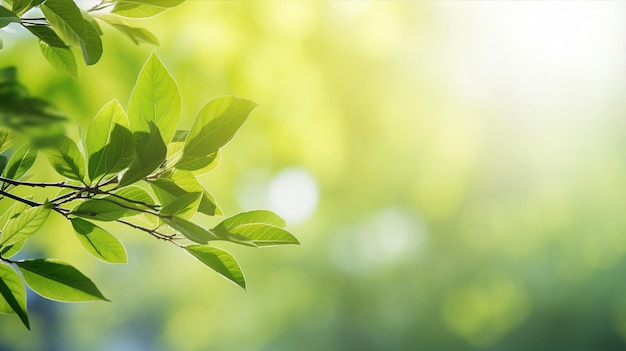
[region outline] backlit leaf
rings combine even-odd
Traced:
[[[116,202],[99,199],[90,199],[79,203],[71,212],[73,215],[85,218],[102,221],[113,221],[125,216],[128,210]]]
[[[24,176],[27,171],[31,168],[35,161],[37,156],[37,150],[29,145],[27,144],[21,147],[15,151],[9,160],[7,166],[4,171],[4,177],[17,180]]]
[[[61,72],[69,75],[77,79],[77,67],[75,59],[73,54],[71,50],[67,47],[59,47],[51,46],[42,40],[40,40],[39,43],[40,48],[43,55],[50,64],[56,69]]]
[[[85,162],[82,154],[73,140],[64,135],[61,135],[49,138],[36,141],[36,144],[47,157],[55,170],[61,175],[74,180],[83,181],[85,173]]]
[[[181,97],[177,86],[174,80],[157,55],[153,53],[142,68],[130,98],[128,113],[132,132],[151,132],[150,123],[154,123],[158,128],[164,143],[168,143],[172,138],[175,132],[181,113]]]
[[[120,241],[108,232],[96,225],[92,223],[79,218],[72,218],[71,222],[78,239],[85,249],[95,257],[106,262],[113,263],[127,263],[127,255],[124,247]]]
[[[121,105],[115,99],[104,106],[96,115],[89,126],[85,143],[86,148],[89,159],[88,166],[88,170],[89,176],[92,181],[99,177],[118,172],[128,167],[132,160],[134,155],[134,141],[133,136],[129,129],[129,124],[125,113]]]
[[[199,113],[188,135],[183,154],[183,158],[188,157],[197,157],[206,156],[216,152],[230,140],[245,121],[250,113],[256,106],[255,102],[235,97],[226,96],[215,99],[206,105]]]
[[[150,121],[150,132],[134,132],[133,135],[135,140],[134,147],[135,150],[134,157],[127,171],[125,172],[120,181],[119,187],[129,185],[144,178],[149,175],[161,165],[165,159],[167,150],[156,125]]]
[[[81,11],[72,0],[47,0],[40,7],[45,17],[63,40],[71,45],[81,47],[85,62],[89,65],[94,64],[99,61],[102,54],[102,43],[97,29],[83,17]]]
[[[75,268],[68,264],[54,259],[35,259],[16,262],[17,266],[22,274],[27,285],[34,291],[40,295],[49,299],[68,302],[79,301],[103,300],[108,301],[102,294],[91,280]]]
[[[232,255],[223,250],[206,245],[191,245],[184,247],[187,251],[199,260],[215,271],[233,282],[244,289],[246,287],[244,275],[238,263]]]
[[[0,263],[0,313],[7,314],[17,314],[20,319],[26,327],[30,330],[29,320],[26,308],[26,292],[23,281],[17,273],[10,267]]]
[[[15,217],[8,220],[6,225],[2,230],[0,245],[5,246],[9,246],[26,241],[29,238],[44,224],[47,219],[50,212],[50,206],[46,205],[35,207],[26,210]]]

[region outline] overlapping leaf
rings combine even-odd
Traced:
[[[73,0],[46,0],[44,4],[40,6],[41,10],[46,18],[57,33],[65,42],[73,46],[80,46],[86,64],[91,65],[98,62],[102,54],[102,43],[97,29],[88,21],[83,16],[80,9],[76,5]]]
[[[85,144],[88,156],[88,169],[89,177],[92,181],[99,177],[118,172],[128,167],[133,159],[134,153],[134,141],[133,136],[129,129],[129,124],[125,113],[121,105],[115,100],[105,105],[97,114],[91,123],[87,132],[87,136]]]
[[[55,170],[61,175],[74,180],[83,181],[85,174],[85,162],[82,154],[73,140],[68,137],[63,135],[59,135],[51,138],[36,140],[35,143],[47,157]]]

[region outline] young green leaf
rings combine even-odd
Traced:
[[[0,217],[0,227],[3,231],[8,221],[18,216],[30,207],[28,205],[21,202],[16,202],[6,210]],[[26,241],[22,241],[15,244],[0,248],[0,256],[7,258],[9,258],[16,254],[24,245]],[[0,241],[1,239],[1,233],[0,235]]]
[[[112,235],[100,227],[88,221],[78,218],[71,219],[71,223],[80,242],[87,251],[95,257],[106,262],[113,263],[127,263],[127,255],[124,247],[120,241]]]
[[[161,165],[165,159],[167,150],[156,125],[152,122],[149,122],[150,129],[150,133],[142,132],[134,132],[133,135],[135,140],[134,149],[134,157],[127,170],[120,181],[119,187],[129,185],[144,178],[149,175]]]
[[[98,112],[88,128],[85,145],[89,160],[88,165],[88,171],[89,177],[92,181],[99,177],[118,172],[128,167],[133,159],[134,153],[134,141],[133,136],[129,129],[129,124],[125,113],[122,107],[116,99],[107,104]]]
[[[177,217],[173,217],[171,218],[164,218],[164,221],[170,226],[184,235],[188,239],[197,243],[204,244],[211,240],[219,240],[220,238],[210,231],[202,227],[187,220]]]
[[[10,267],[0,263],[0,313],[7,314],[17,314],[20,319],[26,327],[30,330],[29,321],[26,306],[26,292],[23,281],[15,271]]]
[[[173,170],[152,181],[149,182],[157,197],[162,204],[166,204],[169,203],[179,196],[192,192],[202,192],[202,187],[194,176],[190,172],[177,170]]]
[[[254,211],[243,212],[226,219],[219,224],[214,228],[217,230],[230,230],[244,224],[261,223],[267,224],[282,228],[286,225],[285,220],[271,211],[263,210],[252,210]]]
[[[242,271],[238,263],[232,255],[225,251],[206,245],[190,245],[185,247],[186,251],[215,271],[244,289],[246,288],[245,279]]]
[[[82,202],[73,209],[72,208],[71,214],[81,217],[101,221],[114,221],[126,215],[128,210],[128,209],[113,201],[109,201],[101,199],[90,199]]]
[[[4,177],[17,180],[26,174],[27,171],[31,168],[35,161],[37,156],[37,150],[29,145],[26,144],[15,151],[9,160],[6,168],[4,171]]]
[[[124,34],[137,45],[141,43],[145,43],[159,46],[159,41],[151,32],[144,28],[133,27],[129,26],[125,23],[119,17],[108,14],[100,14],[96,16],[102,20],[108,23],[115,28]]]
[[[168,143],[172,138],[175,132],[181,113],[181,97],[176,83],[157,55],[153,53],[142,68],[130,98],[128,112],[132,132],[151,132],[150,123],[154,123],[161,134],[163,142]]]
[[[16,262],[19,269],[23,276],[26,283],[33,291],[46,298],[59,301],[71,302],[101,300],[108,301],[102,294],[91,280],[75,268],[68,264],[54,259],[35,259]]]
[[[137,0],[123,0],[117,2],[111,12],[115,15],[132,18],[144,18],[151,17],[177,5],[181,4],[185,0],[176,0],[154,1],[147,0],[143,1]]]
[[[193,192],[182,195],[178,197],[173,201],[164,206],[159,213],[163,216],[178,216],[185,219],[187,214],[190,214],[189,219],[195,213],[200,202],[201,197],[202,193],[198,192]]]
[[[44,4],[40,6],[41,11],[60,37],[66,42],[74,46],[80,46],[82,51],[85,62],[89,65],[95,64],[100,58],[102,54],[102,43],[97,29],[83,17],[80,10],[72,0],[46,0]]]
[[[198,207],[198,212],[205,214],[209,216],[222,216],[223,214],[222,210],[217,204],[213,196],[205,189],[203,189],[203,194],[200,203]]]
[[[43,55],[50,64],[56,69],[61,72],[69,75],[73,77],[73,78],[77,78],[77,67],[75,59],[73,54],[71,50],[67,47],[61,47],[51,46],[42,40],[40,40],[39,43],[40,48]]]
[[[30,207],[26,204],[21,202],[16,202],[6,210],[0,217],[0,229],[4,230],[4,228],[8,222],[10,220],[16,217]]]
[[[204,107],[199,113],[188,135],[183,154],[183,158],[188,157],[200,157],[209,155],[216,152],[230,140],[245,121],[251,112],[256,106],[254,102],[240,98],[227,96],[218,98],[213,100]]]
[[[63,48],[67,48],[68,46],[52,29],[46,26],[28,26],[24,27],[34,35],[49,45],[53,47]]]
[[[3,246],[9,246],[23,242],[32,236],[45,222],[50,212],[50,206],[46,205],[28,209],[17,216],[8,220],[6,225],[3,229],[1,236],[0,245]]]
[[[13,133],[8,130],[8,129],[0,127],[0,152],[2,152],[6,150],[10,147],[11,147],[14,141],[14,137]]]
[[[19,22],[20,20],[18,16],[14,13],[6,8],[0,5],[0,28],[4,27],[13,22]]]
[[[228,233],[242,236],[249,239],[256,245],[260,247],[263,246],[290,245],[290,244],[299,245],[299,242],[292,234],[285,230],[274,226],[261,223],[254,223],[250,224],[246,224],[238,226],[228,231]]]
[[[218,165],[220,157],[220,150],[207,156],[202,156],[198,157],[194,156],[185,156],[181,157],[179,161],[175,165],[176,169],[192,171],[195,174],[201,174],[206,173],[214,169]]]
[[[54,137],[38,140],[35,143],[47,157],[55,170],[61,175],[74,180],[83,181],[85,173],[85,162],[82,154],[73,140],[66,136],[62,135],[59,135]]]

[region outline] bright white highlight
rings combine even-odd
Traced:
[[[310,173],[303,169],[295,168],[292,168],[281,171],[272,181],[269,190],[269,208],[284,218],[288,223],[293,224],[301,223],[308,219],[314,212],[317,206],[318,200],[318,189],[316,184]]]

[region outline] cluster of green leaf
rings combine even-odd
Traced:
[[[100,37],[103,33],[97,21],[100,21],[110,25],[124,34],[136,44],[145,43],[159,45],[159,40],[145,28],[135,27],[128,24],[128,19],[139,19],[153,16],[173,7],[180,5],[185,0],[103,0],[98,4],[88,9],[80,9],[73,0],[4,0],[0,10],[0,28],[4,27],[11,23],[18,23],[39,40],[41,51],[50,64],[60,71],[75,77],[77,73],[77,64],[70,47],[80,48],[86,65],[92,65],[99,61],[103,52],[102,42]],[[0,49],[3,43],[0,37]]]
[[[90,254],[103,261],[113,263],[125,263],[127,258],[124,246],[116,237],[94,222],[117,222],[177,246],[240,287],[245,288],[245,278],[239,265],[231,254],[209,244],[215,240],[253,247],[299,244],[298,240],[285,229],[285,221],[270,211],[260,210],[240,213],[224,220],[211,229],[194,223],[193,217],[199,213],[210,216],[221,216],[222,212],[213,197],[195,177],[213,169],[219,160],[220,150],[234,136],[256,105],[250,100],[229,96],[214,99],[201,110],[189,130],[177,130],[181,109],[181,97],[175,81],[154,53],[146,62],[132,91],[127,113],[116,100],[109,102],[97,114],[90,125],[80,148],[74,140],[62,134],[35,136],[22,146],[8,148],[13,131],[6,129],[0,130],[0,151],[11,152],[10,157],[0,156],[0,197],[15,202],[0,218],[0,313],[15,313],[29,327],[24,283],[41,296],[60,301],[107,300],[91,280],[69,264],[54,259],[11,259],[44,224],[49,216],[58,215],[69,220],[80,243]],[[58,182],[36,182],[23,179],[39,155],[43,154],[63,180]],[[57,188],[59,193],[52,199],[37,199],[17,196],[11,190],[16,187]],[[18,269],[23,279],[10,266]]]

